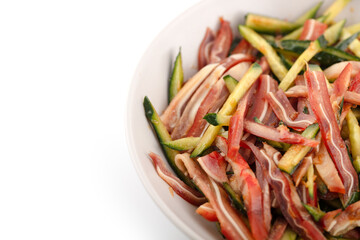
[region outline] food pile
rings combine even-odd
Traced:
[[[183,199],[197,207],[196,212],[209,221],[213,221],[223,236],[228,239],[340,239],[360,239],[360,202],[359,183],[360,163],[360,90],[360,24],[346,26],[346,20],[334,22],[335,18],[350,0],[337,0],[320,15],[320,2],[293,22],[251,13],[247,14],[243,25],[238,26],[240,38],[234,36],[229,22],[220,17],[220,26],[216,33],[208,27],[198,50],[198,72],[184,83],[181,51],[176,58],[170,79],[168,92],[169,100],[167,108],[159,116],[147,96],[143,101],[146,116],[160,143],[167,163],[158,155],[151,152],[149,155],[159,176]]]

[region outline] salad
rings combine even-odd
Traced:
[[[360,24],[345,26],[346,20],[334,21],[339,12],[347,5],[350,0],[335,0],[329,8],[319,14],[322,2],[318,3],[293,22],[252,13],[246,14],[245,23],[238,26],[240,37],[236,37],[225,17],[220,19],[220,25],[217,31],[207,28],[198,50],[198,72],[185,82],[182,65],[181,50],[177,55],[169,82],[167,107],[160,115],[149,100],[146,96],[143,103],[146,116],[162,148],[166,161],[154,152],[148,153],[157,173],[177,195],[196,207],[196,213],[208,221],[212,221],[225,239],[360,239],[360,201],[359,184],[360,162],[360,86]]]

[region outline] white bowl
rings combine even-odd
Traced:
[[[142,104],[144,96],[148,96],[156,109],[160,113],[164,110],[167,104],[167,87],[170,68],[181,45],[185,80],[196,72],[198,48],[207,27],[217,29],[221,16],[230,21],[235,35],[239,35],[237,25],[243,23],[245,14],[251,12],[292,20],[304,13],[318,2],[313,0],[290,1],[286,0],[227,0],[223,1],[215,0],[207,0],[201,2],[188,10],[177,18],[162,31],[152,43],[142,58],[135,73],[128,96],[127,113],[127,137],[130,154],[138,174],[146,189],[157,204],[170,219],[192,239],[222,239],[216,229],[215,225],[206,221],[195,213],[195,208],[179,197],[170,195],[168,186],[156,173],[151,162],[147,156],[148,152],[162,153],[159,145],[145,117]],[[356,16],[354,9],[360,10],[360,1],[352,1],[336,19],[346,18],[348,25],[360,21],[360,16]],[[327,6],[333,2],[326,0],[318,13],[322,13]]]

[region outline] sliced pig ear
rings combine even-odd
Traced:
[[[309,40],[313,41],[315,40],[323,34],[327,28],[327,25],[318,21],[314,19],[309,19],[305,22],[303,30],[299,38],[299,40]]]
[[[320,221],[326,231],[330,232],[332,236],[338,236],[344,234],[353,229],[360,226],[360,201],[357,202],[350,205],[343,211],[340,209],[329,212],[324,215]]]
[[[203,39],[200,45],[198,53],[198,68],[199,70],[205,66],[209,63],[210,63],[210,55],[211,49],[214,43],[215,39],[215,35],[213,31],[209,28],[207,28]]]
[[[242,219],[237,212],[232,206],[225,191],[213,180],[202,170],[198,163],[189,157],[182,158],[184,166],[185,166],[190,177],[199,188],[204,194],[212,206],[215,211],[221,227],[221,231],[227,239],[253,239],[252,234],[246,226]]]
[[[360,70],[360,62],[356,61],[343,61],[345,62],[341,62],[334,64],[323,71],[327,79],[332,80],[334,80],[338,78],[340,74],[349,62],[350,64],[351,62],[352,66],[351,77],[354,77]]]
[[[215,151],[213,152],[197,159],[197,160],[204,171],[212,178],[216,181],[220,183],[228,182],[228,179],[226,173],[227,163],[225,159],[222,155]]]
[[[215,211],[209,202],[203,204],[196,209],[196,213],[197,213],[207,220],[213,222],[217,222],[218,220],[217,216]]]
[[[228,56],[232,41],[233,36],[230,24],[231,23],[221,18],[220,21],[221,23],[219,31],[218,30],[217,35],[211,48],[210,55],[210,63],[215,63],[219,62],[224,59]]]
[[[246,145],[251,149],[255,156],[257,161],[259,162],[265,173],[266,179],[272,188],[274,192],[276,198],[279,204],[281,212],[293,229],[299,233],[304,237],[311,239],[325,239],[322,233],[317,227],[311,216],[303,206],[301,201],[291,180],[289,180],[288,176],[282,172],[276,165],[270,156],[268,156],[264,149],[260,149],[256,147],[253,143],[242,141],[242,143]]]
[[[149,155],[153,162],[156,170],[158,174],[176,193],[182,198],[191,204],[198,206],[206,201],[205,197],[203,197],[201,193],[198,192],[191,188],[174,175],[171,171],[168,170],[164,161],[156,154],[151,152]]]
[[[302,113],[302,112],[299,113],[295,111],[287,97],[283,91],[280,88],[276,93],[270,92],[267,94],[266,98],[273,110],[277,117],[284,122],[287,126],[296,130],[305,130],[309,125],[313,124],[316,120],[314,116]]]
[[[359,182],[358,177],[349,157],[345,143],[341,136],[339,127],[333,108],[328,91],[325,77],[323,72],[311,71],[306,71],[304,75],[306,80],[309,94],[308,98],[312,109],[316,117],[320,130],[323,141],[337,169],[345,188],[345,194],[340,197],[340,198],[344,206],[348,202],[353,194],[358,191]]]

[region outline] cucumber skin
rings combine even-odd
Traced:
[[[335,47],[326,47],[319,53],[314,56],[314,59],[318,61],[322,67],[326,68],[336,63],[343,61],[360,61],[360,58],[343,51],[342,50]],[[280,47],[286,51],[290,51],[296,53],[296,54],[300,54],[304,51],[305,51],[311,42],[312,41],[290,40],[284,40],[279,43]]]
[[[171,101],[176,95],[181,88],[181,87],[183,83],[184,74],[183,76],[182,61],[181,50],[180,50],[175,60],[173,69],[171,77],[169,82],[168,95],[168,103],[172,102]]]
[[[245,25],[250,28],[258,32],[272,34],[285,33],[290,32],[297,28],[301,26],[301,24],[298,24],[289,22],[274,18],[255,14],[250,13],[245,16]]]
[[[143,103],[144,108],[146,117],[149,121],[156,134],[159,143],[167,141],[171,141],[171,138],[164,125],[161,121],[159,116],[147,96],[145,96]],[[166,158],[166,159],[170,166],[178,177],[185,183],[189,186],[195,189],[197,189],[196,185],[186,176],[184,174],[176,165],[174,159],[175,161],[175,157],[179,152],[174,150],[167,147],[162,144],[160,144]]]
[[[298,18],[295,22],[295,23],[303,25],[304,24],[306,20],[313,18],[315,18],[317,12],[321,6],[323,2],[321,1],[312,8],[309,10],[304,14]]]
[[[325,212],[324,212],[319,209],[314,207],[307,204],[303,204],[303,205],[305,208],[314,219],[317,223],[325,214]]]
[[[195,148],[200,139],[200,137],[185,137],[187,138],[183,138],[172,141],[167,142],[163,142],[162,144],[171,149],[179,151],[186,151]]]

